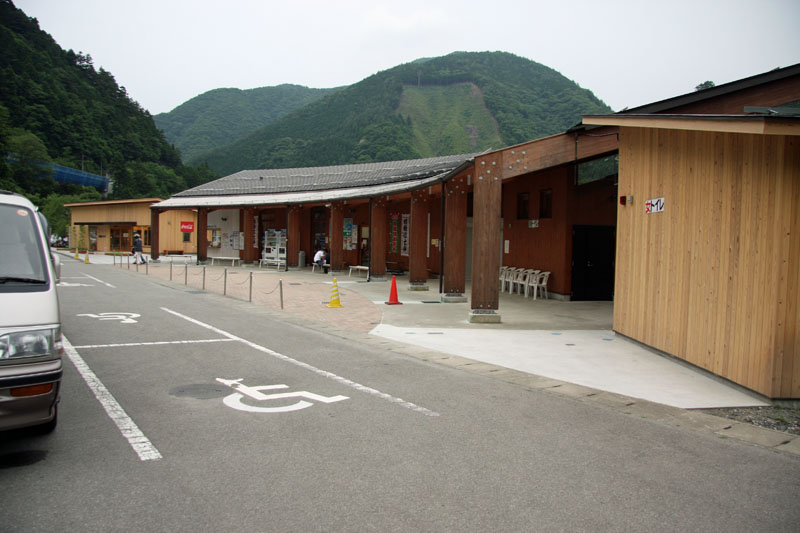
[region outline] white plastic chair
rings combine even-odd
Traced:
[[[530,269],[519,269],[516,273],[514,280],[512,282],[512,293],[524,294],[527,281],[532,270]]]
[[[535,294],[539,278],[540,270],[530,270],[524,288],[524,295],[527,299],[532,293],[535,297]]]
[[[507,276],[510,269],[510,267],[505,266],[501,266],[499,270],[499,278],[500,288],[501,292],[504,292],[505,282]]]
[[[505,292],[507,289],[510,294],[512,287],[512,283],[516,274],[517,269],[512,267],[508,267],[505,273],[504,278],[501,284],[501,292]]]
[[[537,297],[537,292],[543,295],[544,299],[548,299],[547,283],[549,278],[550,272],[542,272],[538,275],[538,279],[535,291],[534,292],[534,301]]]

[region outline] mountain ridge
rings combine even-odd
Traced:
[[[579,122],[582,114],[606,113],[612,110],[589,90],[584,89],[551,68],[506,52],[458,52],[445,56],[414,61],[374,74],[357,83],[340,89],[298,109],[230,144],[216,148],[190,160],[191,164],[205,164],[217,173],[228,174],[246,168],[277,168],[330,165],[417,158],[485,150],[519,143],[564,131]],[[440,117],[440,127],[424,126],[423,112],[407,103],[415,99],[429,114]],[[470,103],[461,98],[445,98],[442,93],[464,85],[478,88],[465,93],[465,98],[474,100]],[[431,138],[432,134],[445,136],[447,147]],[[489,125],[493,120],[496,125],[496,134]],[[479,118],[485,126],[474,126]]]

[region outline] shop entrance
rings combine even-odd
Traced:
[[[571,300],[596,301],[608,301],[613,299],[614,287],[615,236],[616,228],[612,226],[591,226],[575,225],[573,229],[573,246],[572,287]]]
[[[110,233],[111,240],[110,241],[111,251],[124,252],[128,252],[132,250],[132,227],[111,226]]]

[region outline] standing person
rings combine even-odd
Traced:
[[[143,244],[140,236],[137,232],[134,235],[133,247],[133,251],[135,256],[134,260],[134,264],[144,264],[145,261],[142,255],[143,248]]]

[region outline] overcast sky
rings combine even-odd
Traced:
[[[569,0],[561,2],[533,0],[324,0],[14,0],[15,5],[37,21],[63,48],[90,54],[96,67],[110,71],[131,97],[153,114],[169,111],[191,98],[212,89],[226,87],[245,89],[291,83],[322,89],[353,84],[377,72],[420,58],[441,56],[456,51],[506,51],[549,66],[591,91],[616,111],[691,92],[700,83],[709,79],[718,85],[800,62],[800,0],[629,0]]]

